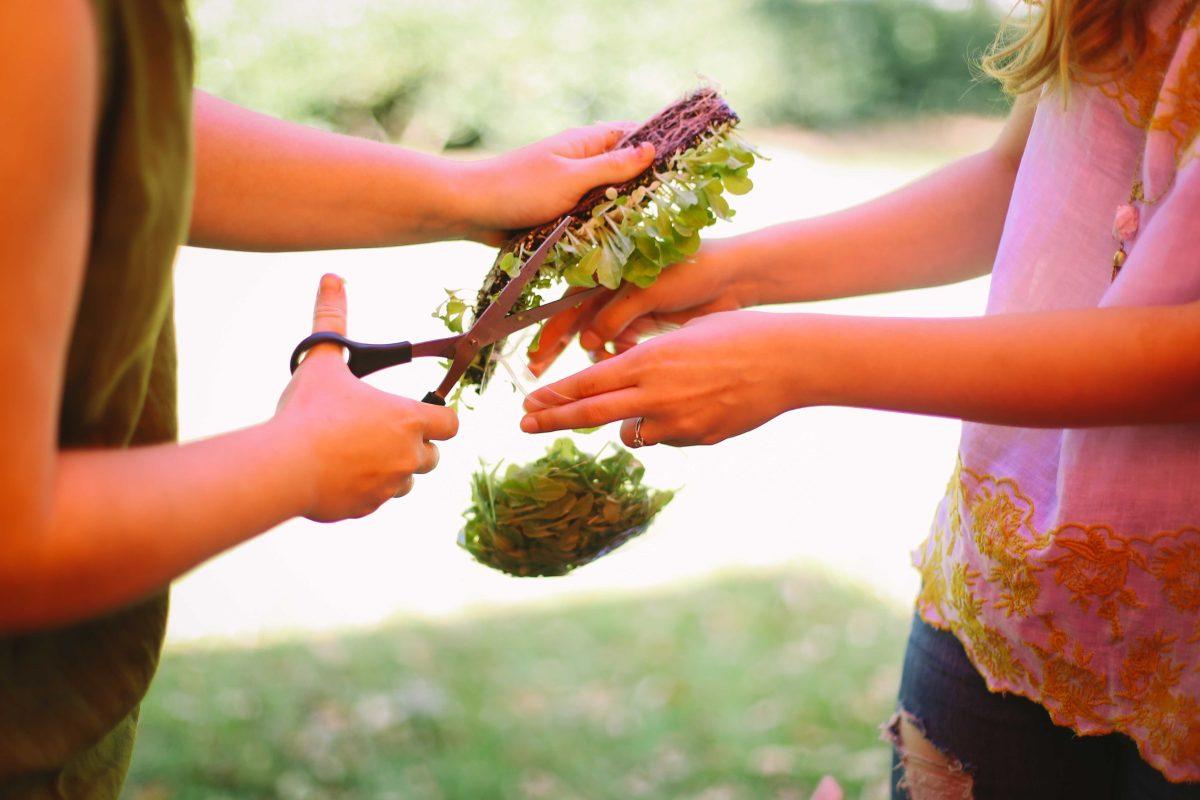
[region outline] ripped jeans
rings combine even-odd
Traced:
[[[1016,694],[993,694],[968,659],[963,647],[951,633],[939,631],[916,617],[911,630],[904,661],[897,715],[884,732],[894,747],[892,800],[1200,800],[1200,783],[1172,784],[1140,757],[1133,741],[1121,734],[1082,737],[1065,727],[1056,726],[1042,706]]]

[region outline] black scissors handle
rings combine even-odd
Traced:
[[[316,345],[328,343],[338,345],[348,352],[347,365],[352,374],[360,378],[386,368],[411,362],[413,358],[422,356],[449,357],[460,337],[456,336],[424,342],[414,346],[410,341],[382,344],[374,344],[357,342],[337,333],[325,331],[312,334],[300,342],[293,351],[290,361],[290,371],[294,373],[298,367],[302,356]],[[431,391],[423,399],[424,403],[445,406],[445,399]]]
[[[413,355],[412,342],[405,341],[387,344],[370,344],[353,341],[340,334],[326,331],[312,334],[298,344],[292,354],[290,362],[290,369],[293,374],[298,367],[302,356],[309,350],[319,344],[330,343],[338,345],[346,350],[349,355],[347,363],[352,374],[360,378],[385,368],[411,362]]]
[[[298,344],[292,354],[290,361],[290,369],[293,374],[298,368],[302,355],[318,344],[329,343],[338,345],[348,352],[347,365],[351,373],[359,378],[389,367],[411,362],[414,356],[414,345],[408,341],[384,344],[372,344],[353,341],[340,334],[326,331],[312,334]],[[448,350],[459,337],[450,337],[446,339],[422,343],[416,355],[448,355]],[[421,401],[429,404],[445,406],[445,399],[434,392],[428,392]]]

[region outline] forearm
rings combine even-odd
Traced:
[[[398,245],[468,235],[470,211],[464,207],[471,165],[367,140],[335,134],[272,118],[198,92],[195,100],[196,183],[189,243],[201,246],[248,250],[296,250]]]
[[[819,300],[941,285],[989,273],[1005,219],[1015,176],[1015,163],[990,149],[954,163],[910,185],[875,200],[822,217],[783,224],[737,238],[735,259],[748,277],[749,296],[760,304]]]
[[[1111,308],[1011,314],[955,319],[900,319],[794,315],[781,323],[792,331],[785,337],[795,345],[785,365],[785,384],[794,405],[844,405],[950,417],[995,424],[1029,427],[1072,427],[1200,421],[1200,305],[1139,308]]]
[[[5,536],[5,559],[0,566],[3,601],[0,605],[0,630],[42,627],[94,615],[146,596],[208,558],[305,511],[310,486],[299,468],[304,457],[275,421],[208,440],[180,446],[172,444],[123,450],[64,451],[59,454],[51,491],[42,512],[25,519],[23,536]]]

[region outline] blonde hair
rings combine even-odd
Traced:
[[[1016,6],[1002,24],[995,40],[980,62],[984,73],[999,81],[1007,93],[1018,95],[1047,85],[1066,85],[1069,81],[1096,82],[1117,78],[1129,71],[1147,48],[1146,0],[1025,0]],[[1017,14],[1020,4],[1026,7],[1026,14]]]

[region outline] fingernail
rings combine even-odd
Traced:
[[[653,144],[649,142],[645,142],[638,146],[638,151],[639,155],[644,156],[648,155],[653,153],[655,148]]]
[[[537,433],[539,428],[537,421],[532,415],[527,415],[522,419],[520,424],[521,430],[527,433]]]
[[[321,289],[325,291],[335,291],[344,285],[344,280],[338,275],[331,273],[327,273],[321,277]]]
[[[591,351],[600,349],[603,344],[598,335],[591,331],[585,331],[580,336],[580,344],[583,349]]]

